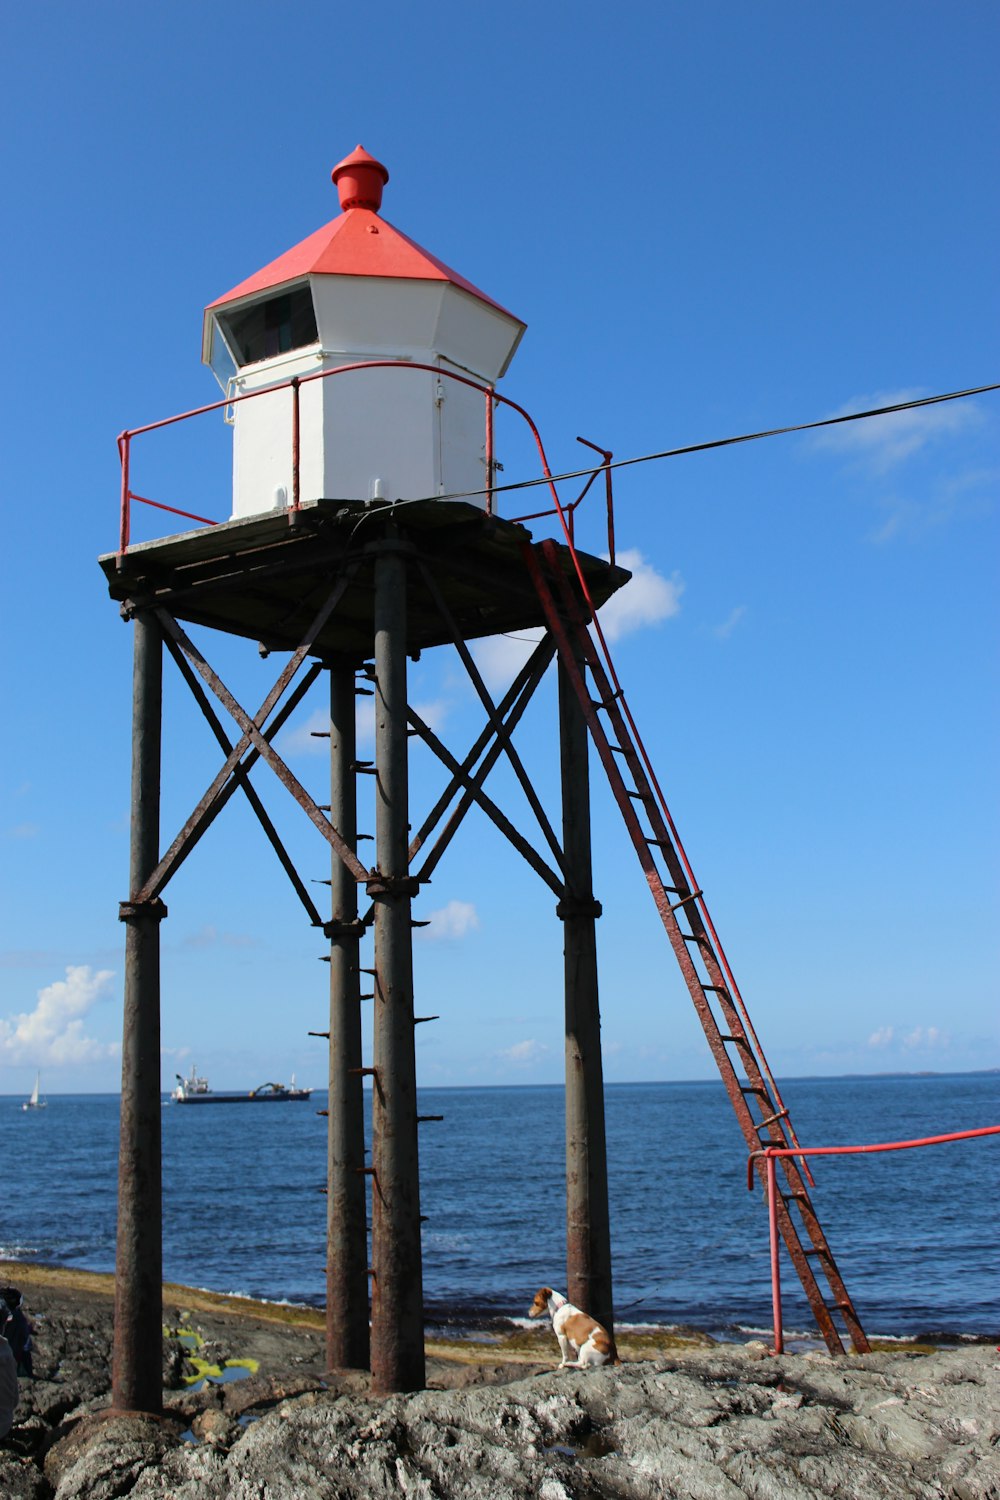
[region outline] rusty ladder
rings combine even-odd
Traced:
[[[654,791],[620,687],[612,685],[590,630],[591,609],[560,565],[554,541],[523,545],[525,561],[563,665],[579,699],[593,741],[626,824],[655,903],[751,1154],[765,1146],[796,1147],[798,1143],[776,1086],[666,808]],[[868,1352],[869,1344],[827,1242],[806,1186],[812,1175],[792,1158],[783,1158],[785,1180],[777,1202],[778,1227],[830,1353],[845,1352],[833,1315],[839,1313],[855,1352]],[[757,1157],[757,1172],[766,1190],[766,1167]],[[829,1290],[824,1294],[813,1266],[823,1274]]]

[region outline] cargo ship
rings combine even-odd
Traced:
[[[289,1086],[269,1081],[247,1092],[212,1090],[206,1078],[198,1074],[194,1065],[187,1079],[176,1074],[177,1086],[170,1095],[173,1102],[179,1104],[222,1104],[276,1102],[308,1102],[313,1089],[296,1087],[294,1075]]]

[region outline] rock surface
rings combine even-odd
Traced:
[[[499,1347],[489,1362],[438,1356],[428,1366],[436,1389],[376,1400],[358,1373],[324,1381],[319,1330],[193,1311],[166,1345],[164,1418],[109,1413],[110,1306],[37,1288],[28,1296],[35,1314],[38,1380],[26,1382],[17,1424],[0,1449],[0,1494],[7,1500],[108,1500],[122,1496],[183,1500],[378,1500],[382,1497],[458,1500],[499,1497],[730,1500],[796,1500],[800,1498],[1000,1500],[1000,1357],[990,1344],[925,1353],[891,1349],[860,1358],[809,1354],[769,1358],[761,1346],[686,1347],[609,1369],[553,1371],[533,1350]],[[194,1330],[203,1338],[198,1357],[221,1366],[227,1357],[260,1360],[259,1372],[233,1383],[185,1387]]]

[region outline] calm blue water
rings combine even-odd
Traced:
[[[746,1192],[744,1146],[720,1082],[609,1085],[607,1107],[616,1303],[620,1321],[688,1323],[716,1332],[769,1327],[771,1318],[766,1211],[759,1192]],[[523,1313],[539,1283],[564,1284],[563,1099],[558,1087],[422,1090],[421,1112],[445,1115],[444,1123],[421,1126],[425,1293],[430,1324],[478,1329]],[[995,1336],[1000,1328],[1000,1277],[997,1270],[997,1211],[1000,1204],[1000,1136],[905,1152],[818,1162],[815,1205],[863,1322],[870,1334],[962,1333]],[[165,1218],[164,1275],[169,1281],[268,1298],[320,1303],[324,1288],[325,1122],[310,1105],[183,1109],[165,1103],[163,1113]],[[4,1186],[0,1256],[109,1271],[114,1263],[118,1097],[55,1096],[45,1111],[24,1113],[16,1099],[0,1098],[0,1152]],[[1000,1075],[787,1081],[783,1090],[802,1144],[841,1144],[904,1139],[1000,1123]],[[809,1330],[813,1323],[789,1266],[784,1278],[786,1328]]]

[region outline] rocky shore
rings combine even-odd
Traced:
[[[557,1370],[552,1334],[534,1330],[494,1344],[428,1344],[428,1391],[373,1399],[362,1374],[327,1375],[319,1314],[256,1303],[165,1287],[164,1418],[110,1414],[111,1285],[109,1277],[4,1264],[3,1278],[21,1287],[35,1327],[35,1379],[23,1381],[16,1425],[0,1446],[0,1495],[5,1500],[109,1500],[123,1496],[181,1500],[341,1500],[406,1496],[445,1500],[499,1497],[731,1500],[796,1500],[800,1497],[946,1497],[952,1500],[1000,1500],[1000,1356],[991,1343],[946,1350],[894,1345],[862,1358],[809,1353],[772,1358],[761,1345],[714,1344],[700,1335],[652,1334],[622,1341],[623,1365],[586,1372]]]

